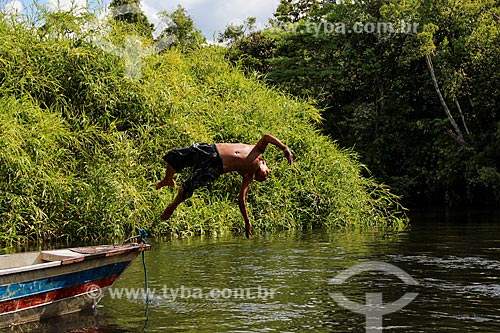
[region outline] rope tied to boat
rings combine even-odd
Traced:
[[[145,287],[145,301],[146,305],[145,314],[146,319],[145,324],[143,330],[147,327],[149,319],[149,305],[151,302],[149,298],[149,287],[148,274],[146,264],[145,255],[145,251],[142,251],[141,255],[142,257],[142,261],[144,273]],[[122,244],[123,245],[137,239],[139,244],[148,244],[147,239],[149,237],[149,233],[143,228],[138,227],[136,230],[137,234],[126,239]]]
[[[146,305],[148,305],[150,301],[149,300],[149,289],[148,276],[145,258],[145,251],[142,251],[142,260],[144,273],[145,285],[145,289],[146,297],[145,302],[146,300]],[[143,228],[137,228],[138,235],[134,237],[139,238],[140,238],[139,243],[147,244],[147,237],[149,237],[149,233]],[[148,310],[146,307],[146,314],[148,314]]]
[[[143,228],[137,228],[137,232],[139,233],[141,240],[140,238],[140,243],[148,244],[147,243],[147,237],[149,237],[149,233]]]
[[[145,285],[145,293],[146,311],[146,315],[147,321],[149,318],[149,302],[150,304],[149,295],[149,288],[148,275],[145,257],[145,251],[142,251],[142,261],[144,273]],[[133,240],[138,239],[138,243],[147,244],[147,238],[149,237],[149,233],[143,228],[136,228],[136,231],[138,234],[128,238],[122,243],[125,244]]]
[[[142,260],[144,273],[145,285],[145,300],[146,306],[145,313],[146,319],[144,329],[146,328],[149,320],[149,306],[150,302],[149,297],[149,287],[148,276],[145,258],[145,251],[142,251]],[[147,244],[147,238],[149,235],[147,231],[143,228],[137,228],[137,232],[139,233],[140,239],[140,243]]]
[[[123,245],[135,239],[139,239],[138,243],[147,244],[147,238],[149,237],[149,233],[143,228],[136,228],[136,230],[138,234],[125,239],[122,244]]]

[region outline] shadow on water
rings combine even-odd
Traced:
[[[248,240],[230,237],[215,239],[196,238],[153,243],[153,248],[146,256],[149,278],[149,316],[146,322],[144,279],[142,265],[139,257],[123,275],[100,304],[95,313],[87,314],[87,319],[73,319],[73,327],[60,326],[64,319],[55,320],[41,329],[50,332],[334,332],[365,332],[365,315],[353,312],[341,306],[331,297],[331,293],[341,293],[353,302],[364,305],[369,293],[382,293],[384,304],[395,302],[408,293],[418,293],[417,298],[401,310],[383,315],[383,332],[500,332],[500,255],[500,221],[498,212],[472,212],[440,211],[414,212],[411,229],[395,233],[341,231],[329,234],[317,232],[261,236]],[[417,281],[418,286],[411,286],[388,272],[372,271],[358,273],[339,285],[330,282],[342,272],[357,264],[372,261],[389,263],[403,270]],[[371,331],[382,331],[380,327]]]

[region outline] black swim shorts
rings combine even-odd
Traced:
[[[223,173],[223,163],[215,144],[196,143],[189,147],[173,149],[164,156],[163,160],[169,164],[178,172],[179,172],[186,168],[192,168],[192,173],[190,177],[182,186],[184,190],[183,195],[183,200],[191,197],[195,189],[205,186],[214,181]]]

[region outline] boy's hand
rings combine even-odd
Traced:
[[[253,234],[252,231],[251,225],[249,224],[248,223],[245,227],[245,232],[247,240],[248,239],[250,239]]]
[[[287,146],[284,150],[284,156],[288,161],[290,165],[292,164],[293,160],[293,156],[289,148]]]

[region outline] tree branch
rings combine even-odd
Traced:
[[[459,102],[457,98],[455,101],[455,105],[456,104],[458,110],[461,117],[462,122],[464,126],[465,130],[468,136],[469,134],[470,136],[470,132],[467,125],[465,121],[465,118],[463,113]]]

